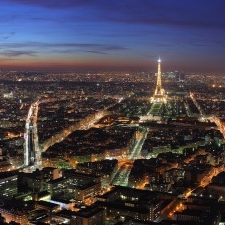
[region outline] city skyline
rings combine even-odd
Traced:
[[[225,72],[225,66],[223,62],[225,58],[224,50],[225,46],[224,38],[225,34],[224,28],[225,22],[223,14],[224,2],[220,0],[216,1],[202,0],[187,2],[175,0],[169,1],[164,0],[156,1],[108,1],[76,1],[68,0],[57,2],[52,0],[46,1],[10,0],[4,1],[0,0],[1,10],[0,23],[1,27],[0,40],[0,70],[70,70],[79,71],[102,70],[127,71],[140,71],[144,70],[155,71],[155,63],[160,55],[163,62],[163,70],[179,70],[189,72]]]
[[[141,225],[147,224],[168,225],[200,224],[219,225],[224,223],[225,179],[225,100],[225,77],[218,74],[167,72],[163,70],[164,64],[159,57],[157,74],[145,72],[132,74],[107,72],[97,73],[31,72],[1,71],[0,82],[1,105],[0,116],[0,224],[5,225],[49,224],[86,225],[125,225],[129,223]]]

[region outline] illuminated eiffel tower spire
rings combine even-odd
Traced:
[[[151,102],[166,102],[166,101],[167,95],[166,97],[165,92],[163,88],[162,87],[162,83],[161,68],[161,60],[159,57],[158,62],[158,67],[157,80],[156,87],[153,97],[151,98]]]
[[[155,91],[155,95],[163,94],[162,93],[162,88],[161,73],[161,60],[159,57],[158,62],[158,69],[157,78],[157,82]]]

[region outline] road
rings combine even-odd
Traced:
[[[223,135],[224,139],[225,137],[225,124],[216,116],[206,116],[205,114],[198,103],[197,102],[193,93],[190,93],[190,96],[195,105],[198,109],[200,112],[202,117],[204,117],[212,122],[214,122],[217,126],[220,131]]]
[[[218,117],[214,116],[210,117],[209,116],[209,120],[215,123],[220,131],[223,135],[224,139],[225,137],[225,125]]]
[[[203,177],[199,185],[195,185],[197,186],[193,188],[188,188],[181,194],[175,199],[173,201],[171,205],[161,212],[161,214],[157,219],[155,222],[158,222],[166,218],[168,218],[172,219],[173,216],[175,212],[180,211],[183,209],[183,201],[184,201],[190,197],[194,191],[200,187],[204,188],[205,187],[210,184],[211,181],[213,177],[218,175],[220,172],[224,170],[224,165],[223,165],[219,168],[214,168]]]
[[[140,128],[138,132],[139,132],[137,136],[136,134],[136,139],[134,144],[129,155],[128,154],[127,159],[125,158],[121,159],[123,160],[123,164],[119,169],[112,182],[115,185],[126,186],[128,185],[129,177],[133,164],[134,160],[139,157],[141,150],[148,133],[148,129],[144,128]],[[119,163],[120,165],[120,160]]]
[[[190,116],[191,118],[191,114],[192,114],[188,104],[186,100],[184,103],[184,104],[186,112],[189,118]]]
[[[137,139],[136,137],[136,142],[134,146],[131,151],[132,152],[128,155],[128,159],[133,159],[137,158],[140,154],[141,150],[146,138],[148,133],[148,129],[146,128],[140,128],[138,132],[139,132]]]
[[[57,134],[52,135],[52,137],[44,141],[41,145],[41,151],[44,152],[51,146],[62,141],[69,135],[73,132],[77,130],[87,130],[91,128],[94,124],[94,123],[98,121],[103,117],[110,114],[111,113],[106,110],[114,106],[118,103],[122,101],[122,98],[119,98],[117,102],[111,105],[110,105],[103,110],[97,112],[93,114],[89,115],[80,121],[78,122],[76,122],[67,128],[66,128],[60,132],[56,133]]]
[[[131,171],[132,166],[123,165],[118,171],[118,172],[115,177],[112,183],[115,185],[123,186],[127,186],[128,184],[129,175]]]
[[[195,98],[194,93],[190,92],[190,97],[195,105],[199,111],[201,116],[204,116],[204,112],[203,111],[198,103]]]
[[[42,163],[41,156],[41,152],[39,146],[38,138],[37,123],[38,111],[39,107],[39,103],[38,101],[30,105],[27,117],[25,127],[25,133],[24,137],[25,137],[24,157],[24,165],[34,167],[34,169],[39,168],[40,170]]]
[[[94,124],[96,122],[101,118],[108,114],[108,112],[104,110],[91,115],[90,115],[83,119],[79,122],[71,125],[70,127],[66,128],[60,132],[53,135],[52,136],[52,137],[46,140],[41,144],[41,148],[42,152],[46,151],[49,147],[64,140],[65,138],[73,132],[77,130],[87,130],[91,128]]]

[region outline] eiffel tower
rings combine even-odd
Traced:
[[[153,97],[151,98],[151,102],[163,102],[165,103],[167,99],[167,97],[165,93],[165,91],[162,87],[161,69],[161,60],[159,57],[158,62],[158,67],[157,82],[155,91]]]

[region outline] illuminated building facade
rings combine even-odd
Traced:
[[[105,209],[100,207],[91,206],[84,209],[82,209],[78,212],[74,212],[71,219],[71,225],[101,225],[105,224],[105,217],[106,217],[105,213]]]
[[[127,217],[143,221],[149,221],[147,222],[153,221],[159,216],[161,211],[165,209],[173,201],[173,197],[166,195],[163,197],[158,192],[154,192],[146,191],[130,188],[120,186],[116,186],[112,191],[105,194],[97,197],[96,205],[105,209],[106,209],[106,217],[113,220],[120,217],[121,219]]]
[[[25,225],[29,224],[28,221],[28,213],[21,210],[20,212],[20,210],[6,209],[2,207],[0,207],[0,212],[3,217],[5,217],[6,221],[6,222],[10,222],[13,221],[20,224],[21,225]]]
[[[18,175],[15,175],[11,176],[13,175],[10,176],[0,177],[0,199],[2,200],[6,199],[11,198],[17,194],[18,190]]]

